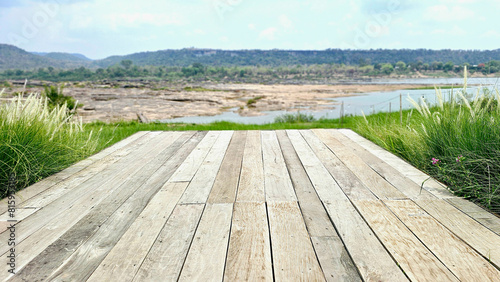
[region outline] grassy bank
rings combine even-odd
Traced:
[[[49,106],[48,100],[33,94],[26,99],[20,97],[16,98],[10,103],[0,105],[0,196],[4,197],[11,193],[21,189],[65,168],[74,163],[94,153],[98,149],[99,138],[92,131],[84,130],[84,126],[80,122],[71,122],[71,116],[66,105]]]
[[[381,115],[371,116],[354,126],[355,130],[364,136],[392,152],[402,157],[415,166],[448,185],[455,194],[472,200],[495,212],[500,213],[500,96],[498,90],[491,92],[487,90],[480,90],[476,93],[466,93],[466,84],[463,89],[450,94],[450,101],[444,101],[442,93],[437,89],[438,105],[431,107],[423,101],[418,102],[413,101],[416,110],[406,114],[402,125],[398,117]]]

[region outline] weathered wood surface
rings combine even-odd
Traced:
[[[326,281],[500,281],[500,219],[470,202],[454,196],[438,181],[428,181],[420,192],[420,185],[428,176],[350,130],[312,130],[181,132],[141,132],[18,193],[15,236],[16,274],[9,273],[10,266],[6,263],[0,264],[0,280],[20,281]],[[6,260],[11,247],[6,243],[11,236],[6,200],[0,202],[0,253]]]

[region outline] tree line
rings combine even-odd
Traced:
[[[364,60],[360,61],[358,65],[332,64],[319,64],[271,67],[263,66],[234,66],[230,67],[220,66],[208,66],[201,63],[194,63],[188,67],[172,66],[137,66],[130,60],[122,60],[121,62],[110,67],[93,69],[82,67],[71,69],[59,69],[52,67],[29,70],[13,69],[0,72],[0,80],[15,80],[24,79],[54,81],[93,81],[109,79],[158,79],[170,81],[188,80],[205,81],[221,81],[260,82],[282,80],[303,80],[301,81],[341,78],[372,77],[402,75],[400,76],[411,75],[417,72],[424,73],[431,73],[447,75],[460,74],[466,65],[471,74],[479,72],[485,75],[500,72],[500,61],[492,61],[476,65],[465,64],[457,65],[450,61],[445,63],[438,61],[429,64],[421,61],[407,63],[400,61],[393,63],[383,63],[371,64]]]

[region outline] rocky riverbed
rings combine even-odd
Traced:
[[[285,110],[290,111],[303,109],[318,110],[330,105],[332,101],[326,99],[354,95],[358,93],[385,91],[414,88],[422,85],[374,85],[271,85],[249,84],[213,84],[191,85],[174,85],[139,81],[105,82],[66,83],[63,91],[64,95],[72,96],[84,105],[78,109],[78,115],[86,122],[97,121],[112,122],[124,120],[137,120],[139,114],[151,121],[190,116],[209,116],[219,114],[230,109],[237,111],[242,116],[250,116],[261,115],[263,111],[278,111]],[[39,82],[32,82],[26,92],[41,92],[43,83]],[[8,96],[22,91],[22,86],[18,83],[5,91]]]

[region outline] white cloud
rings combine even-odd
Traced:
[[[281,15],[279,18],[280,25],[284,28],[287,29],[289,29],[293,27],[293,24],[291,20],[285,15]]]
[[[276,39],[276,34],[277,30],[275,27],[271,27],[266,29],[261,32],[260,31],[259,38],[261,40],[267,40],[271,41]]]
[[[424,14],[426,19],[435,21],[444,22],[457,21],[469,19],[474,17],[475,13],[471,10],[465,8],[461,6],[455,6],[450,8],[446,5],[436,5],[428,8]]]
[[[204,30],[200,29],[195,29],[193,33],[197,35],[205,35],[206,33]]]
[[[486,32],[481,35],[481,37],[488,38],[499,38],[500,36],[500,32],[499,32],[495,30],[490,30]]]
[[[463,29],[457,26],[452,27],[454,28],[448,29],[436,29],[431,32],[431,34],[438,35],[444,35],[459,36],[463,36],[467,34],[467,32]]]
[[[248,25],[248,29],[251,30],[255,30],[256,28],[255,24],[251,23],[249,24]]]

